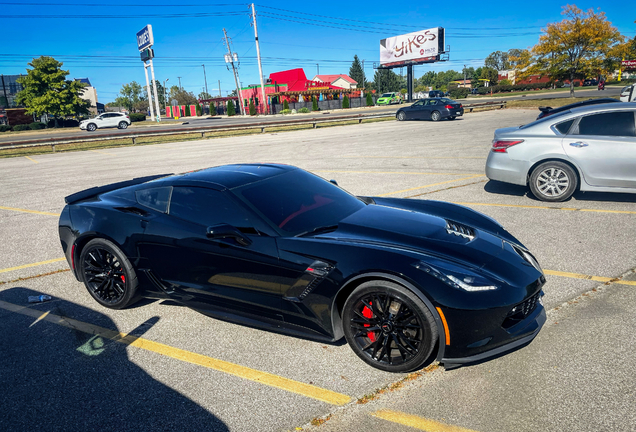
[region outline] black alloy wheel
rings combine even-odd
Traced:
[[[85,286],[94,299],[103,306],[114,309],[121,309],[131,304],[137,300],[135,296],[138,283],[135,271],[123,252],[113,243],[104,239],[93,239],[85,246],[80,255],[80,270]]]
[[[91,131],[95,131],[97,128],[97,127],[94,123],[89,123],[87,126],[87,130],[93,132]]]
[[[441,119],[441,115],[439,111],[433,111],[431,115],[431,120],[434,121],[439,121]]]
[[[406,115],[404,111],[400,111],[397,115],[397,119],[400,121],[402,121],[406,120]]]
[[[118,124],[118,128],[121,129],[126,129],[128,127],[128,123],[124,121],[122,121]]]
[[[395,283],[379,280],[364,283],[354,290],[345,303],[343,311],[343,319],[344,333],[347,341],[355,353],[364,361],[375,368],[390,372],[406,372],[419,369],[424,366],[430,357],[438,337],[438,332],[431,312],[426,306],[414,293]]]

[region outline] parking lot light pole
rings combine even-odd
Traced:
[[[208,91],[207,78],[206,79],[205,65],[203,64],[202,66],[203,68],[205,84],[205,93],[209,95]]]
[[[169,79],[170,78],[163,80],[164,98],[164,109],[168,106],[167,93],[166,88],[166,84]]]

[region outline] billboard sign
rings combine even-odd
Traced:
[[[138,49],[140,52],[147,48],[150,48],[154,44],[154,40],[152,30],[152,25],[148,25],[136,34],[137,38]]]
[[[636,69],[636,60],[623,60],[621,63],[621,67],[624,69]]]
[[[409,64],[429,63],[439,60],[438,56],[445,51],[445,41],[444,28],[438,27],[384,39],[380,41],[380,66],[398,66]]]

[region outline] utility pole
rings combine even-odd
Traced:
[[[320,64],[316,63],[317,69],[317,75],[319,75],[319,65]]]
[[[233,70],[236,88],[238,100],[237,106],[239,113],[243,113],[245,109],[241,109],[241,97],[239,85],[239,80],[237,66],[234,65],[235,60],[238,64],[238,57],[236,53],[232,53],[230,44],[229,39],[227,35],[226,29],[224,27],[225,42],[228,50],[228,54],[225,57],[226,64],[229,63],[231,64]]]
[[[366,90],[365,86],[366,80],[366,76],[364,66],[365,61],[363,58],[362,63],[363,81],[361,84],[363,89],[361,95],[363,98],[364,96],[364,90]]]
[[[255,6],[253,2],[251,5],[252,13],[253,23],[255,34],[255,39],[257,55],[262,96],[262,102],[264,106],[264,110],[265,114],[269,114],[269,105],[267,102],[267,97],[265,92],[265,88],[263,78],[262,66],[261,62],[260,47],[258,36]]]
[[[219,97],[222,97],[221,89],[220,80],[218,80],[219,93]]]
[[[179,90],[180,90],[182,89],[181,84],[181,77],[178,77],[179,83]]]
[[[464,65],[463,73],[464,75],[463,86],[465,89],[466,85],[466,65]]]
[[[205,92],[209,95],[208,91],[207,80],[205,69],[205,65],[203,63],[202,67],[203,66],[204,75],[205,85]]]

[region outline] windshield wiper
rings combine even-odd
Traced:
[[[317,227],[313,229],[296,235],[295,237],[301,237],[312,234],[324,233],[326,232],[335,231],[338,227],[337,223],[336,225],[325,226]]]

